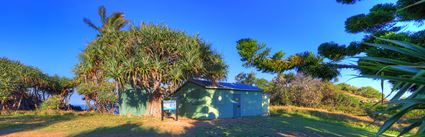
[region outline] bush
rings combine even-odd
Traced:
[[[314,79],[311,77],[298,74],[291,83],[290,90],[290,98],[295,105],[299,106],[314,107],[320,105],[323,95],[321,94],[323,89],[323,83],[319,80]]]
[[[42,110],[59,110],[61,105],[61,100],[62,100],[61,96],[57,95],[54,95],[50,97],[45,101],[43,102],[41,106]]]
[[[381,99],[382,95],[382,93],[381,93],[377,90],[372,87],[369,86],[358,88],[354,86],[345,83],[341,83],[337,85],[337,89],[340,91],[347,92],[364,97],[368,98]]]
[[[369,98],[373,98],[378,99],[382,98],[382,93],[372,87],[368,86],[366,87],[362,87],[357,90],[357,94],[364,97]]]
[[[273,84],[274,86],[271,92],[271,103],[274,105],[291,105],[303,107],[308,107],[319,108],[328,110],[333,111],[340,111],[348,113],[357,114],[364,114],[366,108],[370,107],[370,105],[368,106],[369,101],[363,101],[359,98],[352,96],[348,95],[343,92],[348,92],[354,94],[369,97],[375,97],[381,94],[378,91],[370,87],[358,88],[345,83],[334,85],[333,83],[324,81],[300,74],[293,76],[286,74],[282,74],[273,80]]]

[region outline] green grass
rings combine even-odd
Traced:
[[[341,117],[330,115],[326,115],[326,117],[317,117],[325,114],[313,114],[300,111],[273,110],[271,117],[247,117],[239,119],[229,119],[200,121],[192,120],[183,120],[176,122],[171,119],[162,122],[158,119],[142,117],[130,117],[91,113],[69,113],[63,112],[55,114],[26,113],[22,114],[4,115],[0,116],[0,136],[7,135],[23,136],[30,135],[51,136],[49,135],[60,136],[171,136],[175,135],[184,136],[282,136],[286,135],[305,136],[374,136],[378,128],[375,126],[367,126],[368,123],[353,120],[341,119]],[[384,135],[388,136],[393,136],[397,133],[393,131]]]

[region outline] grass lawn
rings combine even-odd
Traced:
[[[118,116],[106,114],[61,112],[56,114],[26,113],[0,116],[0,136],[29,136],[33,137],[40,136],[135,136],[327,136],[374,136],[378,128],[372,125],[368,126],[367,120],[353,116],[327,112],[308,110],[299,110],[296,108],[273,108],[271,112],[273,116],[267,117],[248,117],[237,119],[205,120],[200,120],[182,119],[177,122],[171,119],[163,121],[155,118]],[[390,136],[396,135],[396,132],[390,132],[385,135]]]

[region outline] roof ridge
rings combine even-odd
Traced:
[[[210,86],[212,85],[210,80],[198,79],[191,79],[189,81],[203,87],[208,88],[221,89],[238,90],[255,91],[263,91],[263,90],[253,85],[237,83],[233,83],[221,81],[220,80],[217,86]]]

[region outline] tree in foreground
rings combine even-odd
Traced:
[[[374,38],[377,37],[414,43],[425,48],[425,31],[416,29],[410,29],[420,26],[423,22],[425,18],[425,2],[422,0],[399,0],[395,3],[383,3],[373,6],[368,13],[355,15],[348,18],[345,22],[345,31],[352,34],[358,34],[362,33],[365,34],[364,38],[359,41],[354,41],[346,45],[333,42],[326,42],[321,44],[318,49],[318,54],[338,64],[345,59],[360,56],[385,57],[391,57],[406,61],[419,61],[416,59],[387,49],[366,45],[365,42],[370,43],[384,44],[397,47],[398,45]],[[384,66],[388,65],[378,61],[358,59],[357,65],[370,64],[378,64]],[[370,75],[375,73],[375,71],[365,67],[356,68],[362,74]],[[360,0],[338,0],[336,1],[345,4],[354,4]]]
[[[390,80],[396,82],[392,92],[396,93],[390,101],[387,108],[383,113],[387,113],[396,112],[391,117],[387,119],[377,134],[383,134],[387,130],[391,128],[393,124],[403,119],[407,114],[416,110],[423,110],[423,106],[425,106],[425,89],[424,91],[425,83],[424,75],[425,70],[424,67],[425,57],[423,53],[425,53],[425,48],[421,46],[399,41],[377,38],[399,46],[396,47],[388,45],[367,43],[368,45],[389,50],[393,52],[417,59],[418,61],[407,61],[391,57],[363,57],[362,59],[388,64],[385,67],[378,64],[370,64],[359,66],[376,70],[376,75],[362,75],[365,77],[384,80]],[[407,133],[413,129],[419,127],[416,133],[419,137],[425,135],[425,124],[424,122],[425,116],[418,114],[417,118],[404,121],[410,124],[402,129],[400,136]],[[404,95],[408,97],[403,97]],[[411,94],[407,93],[411,92]]]
[[[339,69],[352,68],[359,70],[361,74],[371,74],[375,73],[367,68],[359,68],[354,64],[342,64],[341,61],[348,58],[360,55],[383,57],[393,56],[405,60],[413,60],[414,58],[407,57],[397,53],[391,52],[389,50],[368,46],[362,42],[390,44],[370,36],[375,36],[389,39],[398,40],[414,43],[420,46],[425,46],[425,31],[420,31],[408,32],[405,28],[416,26],[411,23],[421,24],[425,18],[425,2],[421,0],[398,0],[396,3],[378,4],[373,7],[368,14],[361,14],[353,16],[347,19],[345,23],[346,32],[355,34],[362,33],[366,34],[363,40],[351,42],[349,45],[338,44],[334,42],[327,42],[320,45],[318,49],[319,56],[308,52],[303,53],[299,53],[283,58],[285,54],[282,50],[271,55],[270,50],[264,43],[259,43],[253,39],[242,39],[237,42],[237,48],[243,62],[244,60],[244,66],[254,67],[263,72],[281,73],[290,70],[294,70],[318,78],[331,79],[339,74]],[[337,0],[337,2],[345,4],[354,4],[360,0]],[[358,65],[368,63],[381,63],[368,60],[360,60],[357,63]]]
[[[145,24],[143,23],[139,26],[131,26],[126,30],[115,29],[111,31],[100,33],[86,48],[80,55],[80,63],[76,66],[75,71],[77,78],[80,83],[80,92],[86,95],[86,100],[93,100],[98,101],[97,94],[104,93],[115,93],[115,95],[134,90],[142,90],[147,92],[148,100],[149,101],[145,115],[158,115],[160,111],[160,101],[172,92],[185,81],[194,78],[211,79],[214,83],[226,77],[227,71],[227,66],[223,61],[221,55],[212,50],[209,44],[203,41],[197,36],[190,36],[183,32],[171,29],[163,25]],[[101,83],[111,83],[114,89],[104,88],[98,88],[105,84]]]

